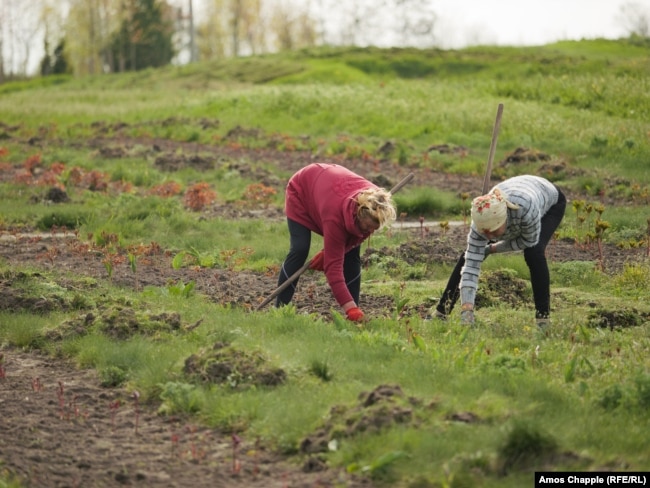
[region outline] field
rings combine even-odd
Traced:
[[[533,470],[648,470],[647,424],[650,405],[649,333],[650,234],[647,108],[641,100],[647,52],[613,42],[620,65],[612,67],[603,45],[569,43],[552,49],[445,53],[379,51],[306,54],[304,59],[254,60],[94,79],[6,85],[0,104],[0,143],[1,399],[0,486],[532,486]],[[304,273],[292,307],[255,309],[274,289],[288,240],[282,207],[284,183],[293,172],[314,160],[340,163],[388,188],[412,171],[416,178],[396,196],[401,218],[362,246],[364,277],[361,307],[369,318],[360,328],[342,319],[321,273]],[[455,314],[446,322],[427,319],[466,240],[468,200],[480,192],[496,104],[505,100],[505,116],[491,183],[515,174],[536,173],[554,180],[570,198],[565,219],[547,252],[551,263],[553,324],[548,336],[535,330],[527,271],[521,255],[496,256],[486,261],[479,291],[476,328],[461,327]],[[387,65],[416,67],[422,71],[408,76],[387,73]],[[549,70],[534,82],[531,69]],[[503,80],[503,66],[509,66],[511,78]]]

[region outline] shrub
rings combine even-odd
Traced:
[[[557,443],[553,438],[542,433],[536,427],[519,422],[514,425],[509,433],[504,443],[499,449],[498,453],[502,471],[505,474],[513,470],[522,470],[534,465],[541,465],[556,453],[558,449]]]
[[[202,182],[193,185],[187,189],[184,195],[183,202],[185,207],[193,211],[200,211],[206,206],[214,202],[217,193],[210,189],[209,183]]]

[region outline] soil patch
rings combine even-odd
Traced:
[[[111,487],[128,486],[185,488],[190,486],[251,487],[295,487],[372,486],[367,481],[355,478],[340,470],[332,469],[321,459],[315,460],[310,456],[303,456],[293,462],[269,449],[257,440],[225,433],[196,424],[183,417],[157,415],[155,405],[137,405],[134,393],[118,388],[102,388],[95,371],[78,369],[67,361],[43,356],[36,352],[26,353],[14,350],[3,350],[2,362],[5,377],[0,380],[0,438],[0,455],[3,465],[30,487]]]

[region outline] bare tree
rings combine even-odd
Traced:
[[[298,9],[292,4],[285,2],[280,2],[275,4],[272,15],[269,34],[272,39],[273,48],[283,51],[303,48],[316,45],[318,39],[317,24],[309,11],[305,9]]]
[[[5,79],[5,67],[4,44],[4,36],[5,30],[4,19],[7,17],[5,12],[6,6],[4,2],[0,4],[0,84],[4,83]]]
[[[250,54],[258,54],[267,50],[267,42],[265,17],[262,12],[263,6],[262,0],[248,0],[246,9],[242,12],[241,35],[243,40],[245,40],[247,49]]]
[[[65,25],[67,42],[67,49],[74,72],[81,75],[88,74],[99,74],[103,72],[107,54],[105,50],[109,36],[117,26],[118,8],[123,8],[121,0],[71,0],[70,9]]]
[[[227,5],[228,0],[209,0],[206,6],[206,14],[203,20],[197,27],[197,46],[201,59],[213,59],[223,57],[227,55],[229,40],[228,38]]]
[[[194,62],[198,60],[196,45],[195,35],[194,18],[193,0],[188,0],[189,2],[188,26],[189,36],[189,44],[190,58],[190,62]]]
[[[385,23],[387,19],[382,18],[382,12],[384,12],[387,5],[387,0],[378,0],[375,2],[370,2],[363,0],[330,0],[328,10],[325,14],[338,14],[339,41],[338,44],[349,45],[377,45],[378,41],[383,35],[385,31]]]
[[[207,13],[204,22],[200,24],[197,30],[199,39],[197,41],[202,56],[206,59],[225,56],[237,56],[265,51],[264,21],[262,0],[210,0],[207,7]]]
[[[0,46],[3,51],[0,55],[2,76],[27,76],[30,70],[35,39],[41,30],[39,20],[40,0],[1,0],[2,9],[0,15]]]
[[[391,46],[407,46],[429,47],[435,43],[434,29],[436,25],[437,17],[433,9],[431,0],[315,0],[318,12],[314,18],[321,21],[321,38],[325,43],[337,45],[376,46],[382,47]]]
[[[618,16],[618,20],[623,27],[627,30],[630,35],[636,35],[647,39],[650,35],[650,8],[635,2],[631,2],[625,4],[620,7],[620,15]]]
[[[394,20],[393,31],[396,35],[396,43],[401,46],[430,47],[435,43],[434,29],[437,20],[437,16],[432,8],[430,0],[395,0],[391,7],[394,12],[393,18]]]

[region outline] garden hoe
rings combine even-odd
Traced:
[[[489,191],[492,168],[493,164],[493,160],[497,142],[503,110],[503,105],[501,102],[498,106],[495,122],[493,127],[493,131],[490,149],[488,159],[487,166],[484,178],[482,190],[482,195],[485,195]]]
[[[289,286],[301,275],[308,269],[311,263],[311,260],[307,260],[304,265],[284,282],[267,298],[259,305],[256,310],[259,310],[265,306],[281,293],[285,289]],[[414,177],[414,173],[410,173],[394,186],[389,192],[393,195],[411,181]]]

